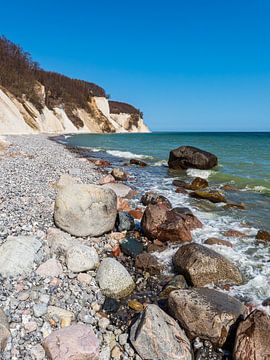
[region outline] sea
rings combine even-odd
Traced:
[[[133,201],[136,207],[142,193],[151,190],[156,191],[168,197],[174,206],[180,206],[189,207],[193,212],[204,224],[204,228],[193,231],[193,241],[203,243],[208,237],[215,237],[228,240],[233,244],[233,248],[217,245],[211,246],[211,248],[233,261],[242,271],[246,280],[243,285],[232,287],[228,290],[223,290],[245,302],[260,308],[263,300],[270,296],[270,245],[259,243],[254,239],[259,228],[270,231],[270,133],[223,133],[203,132],[199,133],[163,132],[154,132],[145,134],[136,133],[120,134],[77,134],[60,137],[59,141],[65,144],[82,148],[88,151],[86,156],[107,159],[115,166],[122,166],[130,175],[129,185],[139,190],[139,194]],[[223,204],[215,204],[202,200],[192,199],[187,195],[176,193],[172,181],[176,179],[190,181],[197,176],[207,179],[211,189],[222,190],[223,186],[227,184],[235,186],[237,190],[224,193],[229,202],[245,204],[245,210],[235,209],[225,209]],[[177,171],[169,169],[167,165],[170,150],[183,145],[194,146],[213,153],[218,157],[219,163],[217,167],[211,170],[190,169]],[[171,259],[178,246],[172,245],[165,251],[157,255],[166,266],[168,272],[171,272]],[[224,233],[229,229],[239,230],[247,235],[241,238],[225,238]],[[147,167],[129,166],[129,160],[133,158],[139,159],[147,163]],[[263,308],[270,313],[270,307]]]

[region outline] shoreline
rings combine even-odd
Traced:
[[[1,245],[5,243],[8,236],[28,236],[35,237],[41,245],[31,271],[28,275],[9,278],[2,277],[0,304],[8,317],[11,336],[3,353],[3,360],[14,359],[48,359],[41,344],[43,339],[51,333],[62,328],[62,323],[68,325],[80,322],[93,327],[95,333],[100,342],[100,360],[111,359],[140,359],[129,342],[129,329],[132,319],[144,309],[147,303],[156,303],[166,311],[166,305],[159,295],[165,285],[174,276],[162,272],[162,254],[154,253],[159,261],[153,265],[161,270],[149,275],[150,267],[146,270],[137,268],[133,257],[116,254],[119,249],[119,242],[129,234],[116,230],[97,237],[89,236],[84,237],[72,236],[56,227],[53,220],[54,204],[58,189],[76,178],[79,183],[96,184],[108,174],[108,170],[120,164],[98,164],[84,157],[83,151],[78,148],[73,152],[64,145],[43,134],[36,135],[11,135],[4,137],[12,144],[0,154],[1,169],[0,178],[0,239]],[[69,241],[79,245],[90,245],[94,247],[101,263],[104,258],[114,256],[128,271],[136,282],[137,290],[128,297],[116,302],[106,302],[96,278],[96,269],[77,273],[71,272],[67,265],[65,254],[52,249],[52,240],[57,241]],[[129,196],[124,196],[123,202],[117,206],[119,211],[133,211],[134,216],[141,217],[145,207],[138,201],[141,190],[132,186],[132,190],[139,191],[136,201],[131,200]],[[50,259],[54,259],[54,266],[58,267],[58,276],[41,275],[36,271]],[[146,250],[152,243],[138,232],[139,218],[135,230],[130,232],[131,236],[143,244]],[[155,251],[163,250],[161,244],[156,244]],[[119,181],[115,184],[125,184],[127,181]],[[68,311],[62,314],[60,309]],[[46,269],[47,274],[53,269]],[[149,250],[146,254],[153,254]],[[169,246],[168,251],[172,257]],[[133,184],[129,181],[128,186]],[[179,247],[179,243],[174,247]]]

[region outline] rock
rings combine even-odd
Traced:
[[[44,339],[43,344],[46,354],[50,360],[85,360],[87,359],[92,360],[99,360],[99,342],[93,331],[91,327],[81,324],[77,324],[52,332],[48,337]]]
[[[47,304],[43,303],[38,303],[40,304],[35,304],[33,307],[34,316],[36,317],[40,317],[46,314],[48,310],[48,308]]]
[[[176,321],[169,316],[156,305],[150,304],[143,313],[141,313],[137,321],[132,326],[130,330],[130,340],[137,353],[138,353],[143,360],[177,360],[181,359],[186,360],[191,360],[193,359],[191,347],[190,343],[183,330],[179,326]]]
[[[221,188],[225,191],[236,191],[240,190],[235,186],[230,184],[226,184]]]
[[[205,243],[203,244],[212,245],[219,245],[228,247],[232,248],[233,246],[234,245],[230,242],[229,241],[216,238],[209,238],[203,242]]]
[[[189,193],[187,192],[189,191],[185,190],[185,188],[181,187],[177,187],[175,190],[176,193],[187,194]]]
[[[157,257],[149,253],[142,253],[136,257],[135,263],[135,267],[138,269],[145,271],[143,272],[147,272],[151,275],[155,275],[160,274],[163,269],[163,265],[159,262]]]
[[[30,352],[31,350],[31,355],[33,359],[38,360],[44,360],[45,358],[45,352],[42,346],[43,345],[37,344],[33,346],[32,345]]]
[[[241,203],[228,203],[223,207],[226,209],[236,209],[245,210],[246,208],[245,204]]]
[[[136,165],[142,167],[148,166],[146,165],[148,164],[140,160],[136,159],[131,159],[130,162],[131,165]]]
[[[55,202],[54,219],[57,226],[71,234],[77,236],[99,236],[113,229],[115,223],[117,212],[117,198],[114,192],[110,188],[105,188],[108,184],[102,186],[80,184],[63,187],[58,193]]]
[[[121,240],[120,246],[121,250],[125,255],[130,256],[134,258],[140,254],[143,250],[144,249],[143,244],[133,237],[127,237],[127,238],[122,241]]]
[[[213,284],[217,285],[228,284],[241,284],[243,281],[241,273],[237,267],[230,261],[213,250],[199,244],[192,243],[181,246],[175,254],[173,258],[173,263],[176,269],[179,273],[184,275],[187,281],[194,286],[203,286],[207,284]]]
[[[55,183],[55,188],[60,189],[70,185],[78,184],[79,180],[79,179],[73,177],[67,174],[62,174],[60,177],[60,178],[56,184]]]
[[[64,232],[59,229],[53,228],[49,228],[47,232],[47,234],[46,239],[50,248],[51,254],[54,254],[61,255],[65,254],[67,250],[70,246],[74,245],[74,241],[70,235],[70,234]]]
[[[111,174],[114,178],[114,179],[119,181],[123,181],[127,180],[127,175],[124,171],[123,169],[119,168],[114,168],[111,173]]]
[[[61,263],[56,259],[54,258],[48,260],[39,266],[36,271],[37,274],[44,277],[58,277],[63,271]]]
[[[0,350],[3,351],[5,350],[10,333],[8,320],[3,310],[0,307]]]
[[[196,343],[196,338],[195,341],[193,345],[195,349],[195,360],[223,360],[226,358],[224,357],[223,356],[223,351],[220,349],[214,350],[213,345],[210,341],[206,340],[202,342],[199,342],[199,339]]]
[[[110,174],[109,174],[105,176],[100,179],[98,183],[100,185],[102,185],[115,182],[115,178]]]
[[[243,321],[239,325],[237,332],[235,344],[234,351],[233,355],[235,360],[246,360],[250,359],[263,360],[270,359],[270,316],[264,312],[259,310],[255,310]]]
[[[231,230],[229,230],[225,232],[224,231],[224,236],[229,237],[246,237],[248,236],[244,233],[237,230],[229,229]]]
[[[188,286],[185,279],[183,275],[176,275],[172,280],[168,282],[159,295],[160,298],[168,298],[169,295],[172,291],[180,289],[188,288]]]
[[[42,244],[36,237],[32,236],[9,236],[4,244],[0,246],[0,274],[5,277],[12,276],[16,276],[20,274],[29,274],[33,268],[35,260],[39,259],[37,253],[40,248],[41,248]]]
[[[90,284],[92,280],[92,276],[88,274],[84,273],[79,273],[77,277],[78,281],[81,283],[88,285]]]
[[[217,191],[205,192],[207,191],[198,191],[200,190],[190,193],[190,196],[194,198],[207,200],[213,203],[222,203],[220,202],[226,203],[227,201],[223,194]]]
[[[34,321],[31,321],[24,323],[24,325],[23,325],[25,330],[26,330],[27,333],[29,333],[33,332],[37,330],[37,323]]]
[[[207,180],[199,177],[196,177],[192,182],[187,188],[191,190],[198,190],[207,188],[209,185]]]
[[[67,250],[66,257],[66,263],[69,270],[75,273],[80,272],[91,270],[95,269],[98,266],[99,262],[99,257],[95,248],[84,245],[76,245],[71,247]]]
[[[125,267],[116,260],[112,258],[105,258],[101,263],[97,271],[96,279],[98,282],[102,292],[105,296],[117,299],[125,297],[131,293],[135,289],[135,284],[132,278],[128,272]]]
[[[120,211],[122,212],[118,212],[116,220],[116,226],[117,230],[121,232],[124,231],[129,231],[134,229],[135,228],[135,224],[134,219],[129,213]]]
[[[174,179],[176,180],[173,180],[172,185],[178,187],[186,189],[184,188],[188,187],[189,184],[186,182],[178,179]]]
[[[262,303],[262,306],[270,306],[270,297],[266,298]]]
[[[256,239],[259,240],[267,242],[270,242],[270,233],[266,231],[262,230],[259,230],[256,236]]]
[[[197,337],[211,341],[215,345],[219,347],[223,346],[231,332],[233,332],[235,324],[239,318],[244,312],[245,308],[243,304],[236,299],[216,290],[205,288],[194,288],[192,289],[182,289],[171,292],[168,299],[169,310],[179,322],[181,327],[185,330],[189,338],[193,339]]]
[[[135,311],[137,312],[141,312],[144,311],[145,308],[143,304],[136,300],[129,300],[128,303],[129,308],[130,308]]]
[[[168,208],[166,204],[162,203],[159,203],[155,205],[150,204],[146,207],[141,223],[141,227],[145,235],[150,239],[157,239],[161,241],[176,242],[184,242],[192,240],[191,230],[202,226],[201,222],[195,217],[189,209],[183,208],[176,208],[172,209]]]
[[[75,317],[73,312],[70,311],[56,306],[48,306],[48,311],[47,311],[49,318],[57,317],[61,322],[62,323],[66,324],[66,323],[70,324],[72,320],[74,320]]]
[[[141,201],[144,206],[146,206],[150,204],[155,205],[159,203],[163,203],[167,205],[170,209],[172,206],[169,200],[165,197],[164,196],[152,191],[148,191],[150,192],[146,192],[141,198]]]
[[[120,211],[125,212],[127,212],[131,210],[131,208],[128,200],[120,197],[118,197],[117,200],[117,209],[120,213]]]
[[[106,167],[111,166],[111,163],[109,161],[101,159],[90,159],[88,160],[92,162],[97,166],[102,167]]]
[[[141,220],[143,216],[143,212],[142,209],[138,208],[134,209],[133,209],[129,211],[129,213],[134,219]]]
[[[218,160],[215,155],[200,149],[194,147],[188,146],[181,146],[171,151],[170,153],[168,162],[169,168],[176,169],[186,169],[191,168],[206,169],[210,169],[218,165]]]
[[[160,241],[156,239],[157,240],[154,240],[151,244],[150,242],[147,246],[147,252],[160,252],[166,249],[167,247],[167,245],[163,242]]]
[[[107,330],[106,329],[110,324],[110,320],[108,318],[104,317],[100,319],[98,323],[99,329],[103,330]]]
[[[110,183],[102,185],[102,188],[106,189],[110,189],[113,190],[118,197],[124,198],[128,196],[129,196],[132,191],[132,189],[128,186],[124,184],[120,183]]]

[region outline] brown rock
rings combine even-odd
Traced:
[[[117,210],[120,211],[127,211],[127,212],[131,210],[131,208],[128,200],[120,197],[117,197]]]
[[[162,291],[159,295],[160,298],[168,298],[169,294],[173,291],[180,289],[188,288],[188,286],[185,279],[183,275],[177,275],[173,277],[173,279],[168,282],[165,286]]]
[[[237,330],[235,345],[234,350],[234,360],[266,360],[270,359],[270,316],[263,312],[259,310],[255,310],[243,321],[240,324]]]
[[[156,239],[156,240],[153,241],[153,243],[149,243],[147,247],[147,252],[160,252],[166,249],[166,247],[167,247],[165,243],[160,241]]]
[[[259,230],[256,236],[256,239],[259,240],[267,242],[270,242],[270,233],[266,231],[262,230]]]
[[[142,209],[138,208],[132,210],[130,210],[129,213],[132,217],[138,220],[141,220],[143,215],[143,213]]]
[[[142,270],[147,272],[151,275],[161,274],[160,273],[163,268],[162,264],[160,264],[158,260],[154,255],[147,253],[142,253],[136,257],[135,263],[135,267]]]
[[[140,160],[136,159],[131,159],[130,162],[131,165],[136,165],[142,167],[148,166],[146,165],[148,164]]]
[[[130,308],[135,311],[137,312],[141,312],[144,311],[144,305],[138,301],[136,300],[129,300],[128,303],[129,308]]]
[[[114,179],[119,181],[123,181],[127,180],[127,176],[128,177],[124,170],[120,168],[114,168],[111,173],[111,174],[114,178]]]
[[[217,191],[213,191],[209,192],[203,191],[198,190],[191,193],[190,192],[190,196],[194,198],[207,200],[213,203],[218,203],[222,202],[226,203],[227,202],[224,196],[224,195]]]
[[[247,237],[247,234],[241,232],[237,230],[236,230],[231,229],[227,231],[224,234],[224,236],[229,237]]]
[[[178,187],[182,188],[186,188],[189,184],[184,181],[178,179],[174,179],[176,180],[173,180],[172,185]]]
[[[211,341],[216,346],[222,347],[229,336],[234,329],[235,324],[239,318],[244,312],[245,308],[243,304],[236,299],[216,290],[205,288],[195,288],[193,289],[182,289],[171,292],[168,299],[169,310],[179,322],[181,327],[185,330],[189,338],[192,339],[199,337],[203,339]]]
[[[49,359],[54,360],[87,360],[85,359],[94,360],[99,360],[99,344],[98,340],[93,331],[91,327],[80,324],[69,326],[59,330],[55,331],[45,338],[43,342],[43,346],[47,355]]]
[[[181,246],[173,257],[173,263],[176,269],[179,273],[184,275],[188,282],[194,286],[203,286],[207,284],[213,284],[217,285],[228,284],[241,284],[243,281],[242,276],[238,268],[231,262],[223,256],[205,246],[194,243]]]
[[[189,191],[185,190],[185,188],[181,187],[177,187],[175,191],[177,193],[188,194],[188,192]]]
[[[225,205],[224,208],[227,209],[236,209],[245,210],[246,208],[245,204],[241,203],[237,204],[239,203],[229,203]]]
[[[262,306],[270,306],[270,297],[266,298],[262,303]]]
[[[97,166],[102,167],[106,167],[111,166],[111,163],[108,161],[100,159],[94,160],[90,160],[89,158],[89,161],[94,163]]]
[[[207,188],[209,186],[208,181],[199,177],[196,177],[192,182],[187,188],[191,190],[198,190]]]
[[[148,191],[150,192],[147,192],[141,197],[141,201],[144,206],[146,206],[150,204],[155,205],[159,203],[163,203],[167,205],[168,205],[169,209],[171,206],[171,204],[169,200],[165,197],[164,196],[152,191]]]
[[[228,184],[226,184],[221,188],[225,191],[237,191],[238,189],[236,186]]]
[[[168,208],[166,204],[161,203],[154,205],[148,205],[145,211],[141,222],[141,226],[146,236],[150,239],[158,239],[164,242],[168,241],[171,242],[183,242],[192,240],[191,230],[196,229],[194,228],[202,227],[202,223],[195,217],[189,209],[185,208],[176,208],[172,209]]]
[[[233,246],[234,245],[230,242],[229,241],[216,238],[208,238],[205,242],[204,240],[204,244],[211,245],[219,245],[226,246],[232,248]]]
[[[110,174],[109,174],[105,176],[100,179],[98,183],[100,184],[98,185],[103,185],[108,183],[115,182],[115,178]]]

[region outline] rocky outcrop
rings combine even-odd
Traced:
[[[215,345],[220,347],[224,345],[228,337],[234,329],[235,324],[239,318],[244,312],[245,308],[243,304],[236,299],[216,290],[205,288],[196,288],[192,289],[182,289],[174,291],[169,294],[168,302],[170,311],[179,322],[181,326],[186,332],[189,338],[193,339],[197,337],[210,341]]]
[[[243,280],[241,273],[237,267],[230,261],[223,256],[205,246],[199,244],[193,243],[181,246],[175,254],[173,258],[173,263],[176,269],[179,273],[184,275],[188,282],[194,286],[203,286],[207,284],[213,284],[217,285],[222,284],[241,284]]]
[[[77,236],[99,236],[113,229],[115,223],[117,212],[117,198],[115,193],[110,189],[95,185],[79,184],[74,184],[61,188],[57,195],[55,202],[54,219],[57,226],[71,234]]]
[[[52,332],[43,342],[43,346],[47,355],[49,359],[54,360],[69,360],[73,359],[82,360],[88,359],[95,360],[99,360],[99,342],[91,327],[81,324],[77,324]]]
[[[189,209],[185,208],[177,208],[171,209],[167,202],[160,202],[154,205],[150,203],[145,210],[141,223],[141,226],[146,236],[151,239],[157,239],[161,241],[178,242],[183,242],[192,240],[191,230],[196,229],[194,228],[202,227],[202,223],[195,217]]]
[[[133,346],[143,360],[193,360],[191,345],[183,330],[179,326],[176,321],[169,316],[156,305],[150,304],[143,313],[141,313],[137,321],[132,326],[130,332],[130,339]]]
[[[235,345],[234,350],[234,360],[247,360],[251,359],[262,360],[270,359],[270,316],[263,312],[259,310],[255,310],[243,321],[240,324],[237,330]]]
[[[168,163],[169,167],[173,169],[186,169],[191,168],[206,169],[210,169],[218,165],[218,160],[215,155],[200,149],[194,147],[188,146],[182,146],[175,149],[170,152]]]

